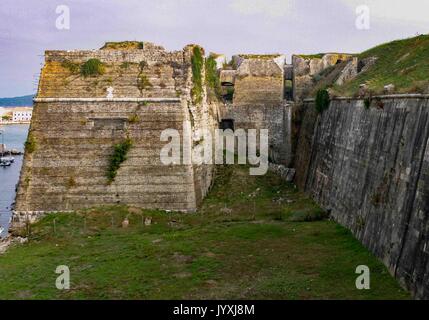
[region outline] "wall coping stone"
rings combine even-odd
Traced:
[[[34,98],[32,102],[181,102],[181,98]]]
[[[393,94],[389,95],[380,95],[372,96],[372,98],[386,99],[403,98],[414,98],[427,99],[429,98],[429,94]],[[333,97],[335,98],[331,98],[331,100],[362,100],[366,98],[364,97]],[[314,102],[316,98],[308,98],[303,100],[303,102]]]

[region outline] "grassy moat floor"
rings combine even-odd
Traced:
[[[410,299],[409,294],[402,290],[383,265],[343,228],[334,222],[327,220],[316,220],[324,214],[316,204],[290,184],[283,182],[273,174],[257,177],[249,175],[248,167],[219,167],[218,180],[197,214],[166,213],[123,207],[98,208],[73,214],[50,215],[32,227],[28,243],[10,248],[6,254],[0,256],[0,299]],[[357,265],[368,265],[371,271],[371,290],[357,290],[355,284],[356,277],[355,270]],[[54,284],[58,275],[54,271],[58,265],[66,265],[70,267],[71,289],[59,291]],[[128,228],[122,228],[121,223],[127,215],[130,223]],[[152,217],[152,224],[145,227],[143,220]]]

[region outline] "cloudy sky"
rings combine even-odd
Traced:
[[[429,1],[425,0],[222,0],[1,0],[0,15],[0,97],[9,97],[34,93],[43,58],[43,52],[47,49],[93,49],[101,47],[105,41],[136,40],[156,42],[171,50],[180,49],[188,43],[199,43],[208,50],[231,55],[237,53],[283,53],[289,55],[296,53],[341,52],[359,52],[383,42],[429,32]],[[57,8],[60,4],[70,7],[70,30],[60,30],[56,28]],[[356,13],[357,7],[367,5],[370,10],[370,29],[360,29],[356,28],[356,20],[362,12]]]

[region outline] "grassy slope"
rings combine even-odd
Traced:
[[[401,289],[382,264],[356,241],[349,232],[332,221],[292,222],[289,218],[320,211],[317,205],[293,187],[271,174],[260,177],[249,176],[247,167],[228,167],[221,170],[216,184],[197,214],[182,214],[141,211],[124,207],[100,208],[74,214],[51,215],[32,227],[30,243],[12,248],[0,258],[0,299],[30,298],[89,299],[123,298],[130,299],[214,298],[279,299],[406,299],[410,296]],[[69,265],[71,272],[71,291],[55,290],[55,268],[59,265]],[[371,268],[371,290],[360,291],[355,288],[355,267],[362,264]],[[130,217],[130,228],[120,228],[120,223],[125,216]],[[154,218],[151,226],[142,226],[142,216]],[[55,218],[56,232],[52,229]]]
[[[376,64],[371,67],[368,71],[363,73],[352,81],[340,87],[336,86],[335,91],[343,95],[352,95],[357,92],[360,84],[367,83],[372,90],[376,93],[382,93],[384,85],[395,84],[397,93],[427,93],[429,86],[429,35],[423,35],[411,38],[395,41],[378,46],[360,54],[358,58],[378,57]]]

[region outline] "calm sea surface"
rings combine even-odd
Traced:
[[[18,182],[23,156],[14,156],[15,161],[10,167],[0,167],[0,224],[5,230],[0,236],[6,236],[11,216],[11,206],[15,199],[15,189]],[[29,127],[27,124],[21,124],[19,125],[0,125],[0,129],[3,133],[0,137],[0,143],[3,143],[2,138],[8,149],[16,149],[20,151],[24,151],[24,144],[26,140]]]

